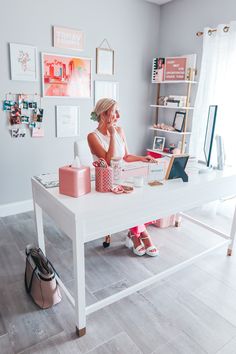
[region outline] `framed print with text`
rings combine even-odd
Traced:
[[[79,107],[77,106],[56,106],[56,136],[59,137],[74,137],[79,136]]]

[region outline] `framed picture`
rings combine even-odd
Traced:
[[[97,101],[102,98],[111,98],[117,101],[119,100],[119,84],[118,82],[106,81],[95,81],[94,88],[94,101],[95,105]]]
[[[91,59],[89,58],[78,57],[66,55],[61,55],[45,53],[42,53],[42,77],[43,97],[60,97],[83,98],[91,98]]]
[[[77,106],[56,106],[56,136],[59,137],[72,137],[79,136],[79,107]]]
[[[53,46],[57,48],[71,49],[72,50],[83,51],[84,49],[84,33],[83,31],[74,29],[56,26],[53,26]]]
[[[190,155],[184,154],[180,155],[173,155],[170,160],[166,173],[165,179],[171,179],[182,178],[183,181],[186,182],[188,181],[188,176],[185,171],[186,166]]]
[[[183,131],[184,127],[184,125],[186,114],[185,112],[175,112],[175,115],[173,123],[173,127],[176,131],[181,132]]]
[[[114,75],[114,50],[110,49],[102,48],[96,48],[96,72],[97,74],[110,75]]]
[[[32,46],[20,44],[10,43],[10,53],[11,75],[11,80],[28,81],[37,81],[38,78],[37,73],[37,48]]]
[[[153,150],[158,151],[163,151],[165,143],[165,137],[154,136],[156,137],[154,137],[153,146]]]

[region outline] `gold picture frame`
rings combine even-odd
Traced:
[[[114,75],[114,50],[112,49],[102,48],[98,47],[100,48],[96,48],[96,74],[105,75]]]

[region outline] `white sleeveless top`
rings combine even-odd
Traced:
[[[116,130],[115,137],[115,150],[114,157],[118,157],[123,158],[125,154],[125,144],[122,138],[118,132]],[[106,152],[108,151],[110,142],[110,136],[104,135],[97,129],[94,132],[98,138],[101,143],[101,144]],[[94,160],[95,162],[98,158],[96,155],[92,154]]]

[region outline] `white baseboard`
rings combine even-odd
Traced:
[[[21,213],[26,212],[33,210],[33,200],[31,199],[32,200],[27,200],[19,202],[12,203],[1,205],[0,206],[0,217],[3,217]]]

